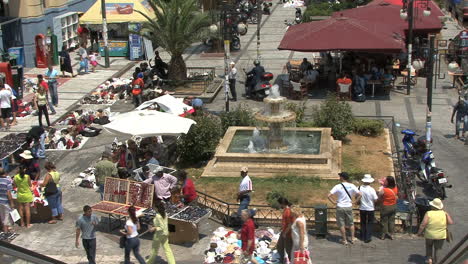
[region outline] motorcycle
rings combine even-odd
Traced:
[[[406,129],[400,132],[404,135],[402,141],[404,149],[404,153],[403,155],[405,159],[412,158],[416,158],[417,156],[421,156],[422,154],[426,152],[426,139],[423,135],[423,137],[419,137],[418,140],[415,140],[414,136],[417,136],[416,132],[410,129]]]
[[[255,7],[248,1],[245,1],[241,2],[237,11],[244,15],[242,15],[240,16],[242,20],[240,20],[246,24],[248,23],[255,24],[258,22],[257,15],[255,11]]]
[[[261,77],[260,82],[256,83],[252,90],[250,93],[246,93],[246,96],[252,98],[252,99],[261,101],[262,100],[269,95],[269,91],[272,86],[269,81],[273,79],[273,74],[268,72],[265,72]],[[246,91],[250,90],[252,85],[255,81],[254,76],[254,74],[249,74],[243,69],[246,76],[245,87]]]
[[[234,51],[237,51],[241,49],[241,44],[239,36],[239,33],[233,31],[230,43],[230,49]],[[214,43],[212,42],[215,41],[215,40],[209,37],[207,39],[203,40],[203,44],[209,47],[212,47]]]
[[[271,11],[270,8],[272,5],[272,3],[269,3],[263,2],[263,14],[266,15],[271,15]]]
[[[420,170],[417,174],[418,178],[424,183],[430,183],[435,193],[435,195],[441,199],[445,199],[447,197],[445,188],[450,188],[453,186],[448,184],[447,178],[443,169],[436,167],[435,162],[435,158],[433,153],[430,149],[423,154],[420,163]]]
[[[302,21],[303,20],[302,11],[300,8],[296,8],[295,15],[295,22],[296,24],[300,24]]]

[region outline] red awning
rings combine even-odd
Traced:
[[[358,8],[349,9],[333,13],[332,17],[338,17],[343,16],[350,17],[361,20],[365,20],[374,22],[390,24],[403,30],[408,30],[408,22],[400,18],[400,13],[401,7],[399,6],[386,3],[387,0],[376,0],[384,3],[363,6]],[[414,22],[414,26],[413,28],[416,33],[439,33],[442,28],[442,24],[438,16],[436,16],[431,10],[431,15],[427,17],[423,15],[423,10],[416,7],[415,11]]]
[[[380,52],[393,53],[401,52],[404,48],[404,42],[400,30],[392,26],[392,24],[382,24],[346,17],[333,17],[325,20],[300,24],[289,27],[280,44],[278,49],[283,50],[290,50],[307,52],[328,51],[336,50],[343,51]]]

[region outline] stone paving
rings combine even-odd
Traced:
[[[98,200],[98,194],[91,189],[73,188],[69,185],[79,172],[93,164],[105,147],[111,143],[114,136],[104,132],[100,137],[90,139],[81,150],[49,153],[49,159],[57,162],[59,170],[62,174],[64,194],[65,220],[55,225],[41,224],[36,223],[30,230],[18,230],[21,234],[13,243],[70,263],[86,263],[83,248],[74,248],[74,221],[81,213],[81,209],[84,204],[95,204]],[[437,81],[437,87],[434,91],[433,118],[434,150],[439,166],[445,169],[454,188],[449,190],[445,203],[456,224],[453,229],[456,242],[465,235],[468,229],[466,209],[468,198],[464,194],[466,186],[464,169],[468,155],[467,147],[453,138],[453,126],[449,120],[453,105],[457,99],[455,91],[447,88],[451,83],[450,79]],[[424,247],[424,239],[408,235],[398,235],[394,241],[374,239],[370,244],[358,243],[352,246],[345,247],[337,243],[338,237],[337,231],[332,231],[327,240],[311,237],[310,246],[314,263],[423,263]],[[413,128],[423,135],[425,123],[425,101],[426,91],[424,87],[425,79],[419,78],[418,85],[409,97],[402,91],[392,91],[391,98],[377,97],[364,103],[350,102],[356,115],[393,116],[402,128]],[[267,70],[277,75],[283,73],[283,67],[288,59],[300,59],[313,56],[311,54],[286,51],[280,51],[276,49],[286,29],[284,19],[294,20],[294,9],[274,4],[271,16],[267,17],[262,25],[261,59]],[[200,264],[203,260],[203,252],[209,243],[209,235],[219,225],[212,221],[206,221],[201,224],[200,231],[202,235],[200,242],[193,245],[171,245],[176,255],[177,263],[188,264]],[[123,250],[119,248],[116,233],[110,234],[103,230],[98,235],[98,263],[120,263],[123,259]],[[232,54],[239,70],[243,68],[250,69],[256,54],[255,25],[250,25],[248,35],[241,37],[242,51]],[[215,66],[219,75],[223,73],[223,58],[202,55],[203,46],[194,46],[185,55],[188,66]],[[87,82],[85,86],[73,79],[66,83],[72,92],[77,88],[90,90],[98,84],[97,74],[86,76],[76,80],[90,80],[93,84]],[[212,104],[207,105],[208,109],[214,111],[224,111],[224,96],[221,92]],[[442,33],[444,40],[453,37],[460,29],[452,22],[447,22],[447,29]],[[151,236],[145,236],[142,242],[141,251],[144,256],[150,255]],[[240,100],[236,103],[231,103],[231,108],[242,103],[252,108],[260,108],[262,104],[258,102]],[[127,111],[131,109],[130,104],[118,103],[112,107],[112,111]],[[306,101],[308,109],[306,114],[310,116],[310,106],[319,104],[322,100],[313,98]],[[240,74],[237,88],[238,94],[242,94],[244,75]],[[1,263],[17,263],[7,259],[0,259]],[[168,62],[168,54],[162,53],[162,58]],[[445,246],[443,252],[447,252],[453,244]],[[101,82],[109,77],[103,74]],[[156,263],[164,263],[163,258]],[[95,80],[90,76],[96,76]],[[29,122],[34,123],[35,119]]]

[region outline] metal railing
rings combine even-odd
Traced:
[[[468,238],[468,234],[466,234],[463,239],[458,242],[441,260],[436,263],[437,264],[458,264],[465,263],[468,258],[468,244],[467,242]]]
[[[211,209],[212,213],[211,218],[216,221],[228,226],[232,224],[233,216],[237,215],[239,204],[235,203],[229,203],[207,194],[199,191],[197,191],[198,197],[198,206],[205,207]],[[255,208],[256,210],[255,220],[257,224],[264,226],[280,226],[282,218],[282,211],[267,205],[257,205],[251,204],[248,208]],[[315,206],[300,206],[303,212],[309,227],[314,227],[315,223]],[[327,208],[327,223],[332,226],[336,224],[336,208]],[[354,213],[353,214],[355,223],[359,223],[359,209],[353,209]],[[375,214],[378,219],[380,215],[380,211],[376,209]],[[402,222],[397,221],[395,225],[402,226]]]
[[[16,245],[2,241],[0,241],[0,262],[5,263],[17,263],[17,260],[24,260],[20,263],[48,264],[67,264],[61,261],[38,253]]]
[[[207,90],[207,89],[213,82],[216,77],[216,72],[215,74],[216,67],[187,67],[187,71],[188,79],[183,81],[170,80],[170,79],[164,81],[169,85],[169,90],[174,89],[178,86],[184,86],[188,90],[202,90],[204,94]],[[184,92],[179,89],[178,92]]]

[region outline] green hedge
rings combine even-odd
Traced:
[[[304,13],[303,22],[310,22],[310,16],[331,16],[335,12],[347,9],[356,8],[354,7],[365,5],[372,0],[357,0],[355,1],[342,1],[339,3],[330,2],[312,3],[308,5]]]
[[[184,166],[198,165],[211,159],[219,142],[219,141],[223,134],[219,117],[209,114],[203,114],[199,115],[187,116],[196,122],[186,135],[182,135],[177,142],[177,152],[179,165]]]
[[[242,104],[240,104],[237,108],[228,112],[222,112],[220,115],[221,123],[223,134],[225,133],[227,129],[231,126],[255,126],[255,119],[253,115],[253,113],[246,105]]]
[[[383,133],[384,129],[384,122],[380,120],[367,119],[357,118],[354,122],[354,132],[361,135],[366,136],[375,137],[379,136]]]
[[[325,101],[321,103],[319,107],[314,107],[312,115],[313,120],[313,124],[318,127],[330,127],[332,130],[332,135],[335,139],[342,140],[349,134],[353,132],[354,124],[354,118],[350,104],[344,101],[339,101],[335,94],[331,94],[327,96]]]

